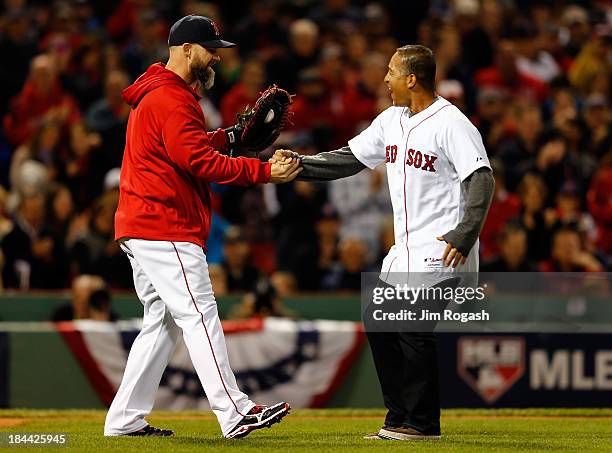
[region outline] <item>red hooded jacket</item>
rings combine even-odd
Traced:
[[[115,240],[126,237],[142,239],[191,242],[204,247],[210,229],[211,209],[211,196],[209,183],[246,185],[270,182],[270,164],[247,158],[231,158],[217,152],[227,147],[227,136],[223,130],[206,133],[204,116],[198,103],[199,97],[182,78],[159,63],[153,65],[130,86],[123,91],[123,98],[132,108],[128,120],[125,149],[121,171],[119,204],[115,217]]]

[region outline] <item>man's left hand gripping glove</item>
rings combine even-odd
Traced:
[[[235,157],[242,155],[248,152],[253,153],[258,156],[259,152],[271,146],[276,140],[287,123],[289,115],[289,107],[293,101],[294,95],[290,95],[287,91],[274,85],[273,85],[260,95],[254,107],[242,114],[237,114],[238,124],[225,129],[228,136],[228,147],[230,156]]]

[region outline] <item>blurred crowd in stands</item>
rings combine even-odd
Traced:
[[[342,0],[246,0],[230,1],[79,0],[47,1],[4,0],[0,17],[0,118],[0,233],[3,288],[21,290],[67,288],[78,283],[83,274],[100,276],[110,288],[132,289],[131,266],[113,239],[113,217],[117,205],[119,177],[129,107],[121,100],[121,92],[152,63],[167,59],[167,32],[174,21],[186,14],[209,15],[238,47],[221,51],[215,85],[201,101],[209,130],[228,126],[272,82],[297,93],[292,124],[275,145],[309,155],[341,147],[391,104],[383,79],[389,59],[399,45],[418,42],[435,50],[437,64],[438,93],[460,107],[481,131],[496,177],[495,198],[481,237],[481,271],[608,271],[612,266],[612,145],[610,105],[612,65],[612,9],[607,1],[509,0],[354,1]],[[277,294],[289,295],[297,291],[358,291],[361,271],[376,270],[394,239],[391,206],[384,167],[327,184],[300,182],[252,187],[214,186],[214,215],[207,256],[216,293],[250,291],[268,277]],[[104,307],[105,291],[96,295]]]

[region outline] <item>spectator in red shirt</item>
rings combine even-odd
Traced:
[[[446,99],[464,113],[466,113],[466,102],[464,88],[462,84],[459,80],[451,79],[446,79],[437,81],[437,88],[436,88],[438,95]]]
[[[543,25],[543,27],[539,30],[539,34],[537,38],[538,45],[541,50],[548,53],[554,57],[563,74],[566,74],[570,67],[573,61],[572,59],[565,51],[562,44],[559,39],[559,28],[553,23],[550,22]]]
[[[322,139],[325,143],[320,140],[315,139],[316,143],[319,148],[326,148],[328,144],[338,129],[337,124],[337,116],[334,112],[331,100],[325,84],[316,68],[311,68],[301,72],[299,76],[298,95],[292,105],[291,110],[293,113],[292,121],[293,123],[292,130],[296,132],[300,132],[304,131],[311,132]],[[336,136],[335,140],[340,141],[342,137]]]
[[[83,45],[83,36],[75,32],[68,31],[68,21],[58,17],[56,22],[51,25],[52,29],[47,35],[40,39],[38,44],[40,51],[45,53],[51,57],[55,64],[56,72],[61,76],[67,75],[70,71],[76,51]]]
[[[592,215],[596,222],[597,228],[597,248],[608,255],[612,254],[612,152],[603,158],[602,167],[594,176],[589,190],[587,196],[587,202],[589,211]]]
[[[131,37],[138,24],[138,20],[143,14],[157,3],[152,0],[121,0],[110,17],[106,20],[106,29],[110,37],[114,40],[123,43]],[[162,36],[167,35],[168,29],[168,24],[164,23],[164,27],[161,32]]]
[[[515,29],[514,33],[518,52],[517,64],[519,72],[545,83],[549,83],[561,74],[561,69],[552,55],[544,50],[540,47],[537,28],[529,21],[523,19],[519,19],[515,24]]]
[[[499,45],[496,61],[494,65],[480,70],[475,74],[475,83],[479,88],[488,87],[493,87],[505,90],[513,96],[526,97],[535,101],[542,102],[546,100],[548,93],[548,87],[540,81],[532,77],[520,72],[517,66],[517,53],[516,46],[512,40],[502,40]]]
[[[236,115],[244,112],[247,106],[253,106],[263,90],[266,79],[265,67],[260,60],[252,59],[244,63],[241,75],[240,82],[233,87],[221,100],[221,112],[224,126],[232,126],[236,121]]]
[[[22,90],[13,100],[8,114],[4,117],[3,124],[7,139],[13,146],[17,146],[30,139],[43,121],[53,119],[59,122],[62,126],[71,127],[80,123],[81,117],[75,100],[63,90],[58,80],[54,62],[48,55],[42,54],[32,60],[29,76]]]
[[[365,58],[362,62],[357,82],[350,87],[344,94],[343,99],[344,117],[348,123],[347,140],[369,125],[377,114],[377,105],[378,93],[381,87],[385,88],[383,81],[387,68],[387,60],[379,54],[371,54]]]

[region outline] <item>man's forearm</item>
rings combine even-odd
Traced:
[[[452,245],[466,257],[474,245],[482,229],[493,195],[495,182],[491,170],[485,167],[477,170],[461,184],[466,188],[467,196],[465,211],[462,219],[456,228],[443,235],[446,242]]]
[[[312,156],[301,156],[301,164],[303,171],[298,175],[297,180],[319,182],[329,181],[354,175],[366,168],[354,155],[348,146],[340,149],[322,153]]]

